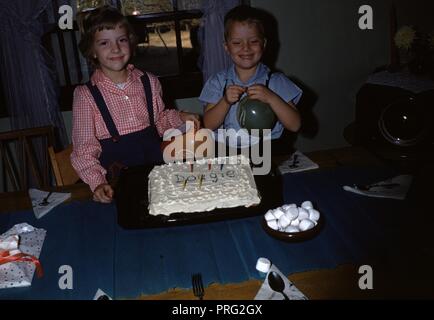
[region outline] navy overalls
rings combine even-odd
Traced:
[[[102,150],[99,160],[101,165],[107,170],[107,179],[114,178],[118,175],[119,168],[141,165],[157,165],[163,163],[163,155],[160,147],[161,143],[161,139],[155,127],[152,98],[151,84],[148,76],[145,72],[141,79],[144,88],[146,99],[150,125],[142,130],[120,136],[101,93],[97,86],[90,83],[90,81],[86,84],[90,91],[102,116],[106,126],[112,138],[103,139],[99,140]]]

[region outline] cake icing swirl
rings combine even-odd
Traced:
[[[149,175],[148,184],[149,208],[149,215],[168,215],[179,212],[198,212],[211,211],[218,208],[228,208],[242,206],[246,207],[259,204],[260,200],[248,158],[242,155],[223,157],[211,159],[203,159],[193,162],[183,162],[171,163],[155,167]]]

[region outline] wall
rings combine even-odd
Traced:
[[[304,107],[306,129],[298,136],[296,146],[303,151],[318,150],[348,145],[343,136],[343,129],[354,120],[355,108],[355,94],[367,77],[375,68],[387,64],[389,60],[389,8],[391,0],[365,1],[351,0],[251,0],[251,5],[266,10],[276,18],[278,27],[277,34],[280,44],[277,56],[276,67],[283,71],[304,89],[307,102],[300,107]],[[426,31],[434,31],[434,20],[432,16],[434,9],[434,0],[393,0],[397,7],[398,26],[405,24],[416,24]],[[363,31],[358,28],[359,7],[365,4],[371,5],[374,11],[374,30]],[[66,127],[70,140],[71,112],[63,112]],[[0,132],[10,130],[9,120],[0,117]],[[190,108],[190,101],[178,100],[177,105],[182,109],[185,102]]]
[[[344,128],[353,121],[355,113],[355,95],[369,74],[376,68],[388,63],[389,51],[389,9],[386,1],[333,0],[326,1],[319,0],[252,0],[250,5],[266,10],[277,19],[280,47],[276,67],[284,72],[305,90],[307,102],[302,105],[304,127],[296,142],[296,147],[302,151],[320,150],[348,145],[343,136]],[[358,8],[366,3],[372,6],[374,15],[374,30],[360,30],[358,26],[359,15]]]

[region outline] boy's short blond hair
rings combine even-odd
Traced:
[[[225,16],[224,21],[224,38],[227,42],[229,35],[231,26],[235,22],[247,23],[249,25],[254,25],[257,29],[260,36],[263,40],[266,38],[264,28],[262,15],[261,11],[255,8],[245,5],[242,5],[235,7],[228,12]]]
[[[79,44],[79,48],[84,57],[88,60],[92,67],[99,67],[99,61],[93,57],[93,46],[96,32],[107,29],[109,30],[114,28],[119,25],[125,28],[129,39],[130,49],[132,54],[134,53],[137,43],[137,38],[132,27],[125,16],[120,13],[117,9],[108,5],[106,5],[89,11],[77,13],[77,23],[81,34],[81,38]]]

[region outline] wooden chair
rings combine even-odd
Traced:
[[[30,185],[40,188],[48,187],[50,184],[50,172],[47,148],[53,145],[54,141],[54,130],[52,126],[39,127],[5,132],[0,133],[0,161],[2,165],[3,190],[9,191],[11,185],[13,191],[27,191]]]
[[[79,177],[76,172],[71,163],[70,158],[73,148],[71,143],[67,148],[61,151],[56,153],[51,145],[48,149],[48,151],[50,158],[52,167],[56,183],[57,186],[61,186],[70,185],[75,183],[79,181]]]

